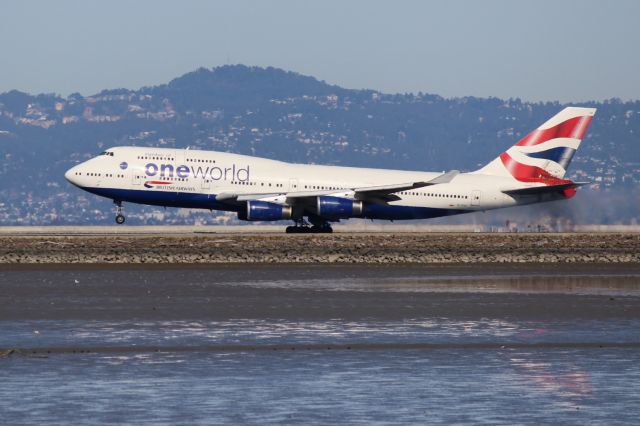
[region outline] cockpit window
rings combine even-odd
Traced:
[[[109,156],[114,156],[114,153],[113,152],[105,151],[99,154],[100,156],[104,155]]]

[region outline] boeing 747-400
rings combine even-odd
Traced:
[[[73,167],[65,173],[65,178],[74,185],[86,191],[113,200],[116,205],[116,223],[124,224],[123,202],[170,207],[196,208],[237,212],[239,219],[249,221],[270,221],[293,220],[294,225],[287,227],[287,232],[332,232],[330,223],[351,218],[394,220],[424,219],[571,198],[582,183],[565,179],[565,173],[596,111],[592,108],[567,107],[479,170],[464,173],[454,170],[442,173],[296,164],[244,155],[212,151],[142,147],[114,147],[87,161]]]

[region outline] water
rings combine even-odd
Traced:
[[[149,287],[149,271],[75,271],[0,273],[1,307],[0,348],[24,348],[0,359],[0,415],[4,424],[368,424],[640,424],[640,294],[637,275],[577,276],[454,275],[425,277],[386,275],[368,278],[305,277],[283,273],[284,278],[255,280],[220,278],[218,272],[179,270],[180,280],[164,279],[169,287]],[[171,306],[148,315],[135,305],[144,305],[148,287],[164,300],[171,293]],[[260,312],[254,318],[235,318],[233,312]],[[195,307],[208,298],[210,311],[200,307],[190,316],[188,307]],[[370,307],[387,303],[392,313]],[[502,306],[515,304],[523,309],[505,310]],[[122,295],[123,287],[132,292],[130,299]],[[87,284],[79,291],[74,280]],[[289,311],[288,304],[298,305],[298,310]],[[193,282],[206,285],[190,289]],[[39,309],[21,309],[35,304]]]
[[[436,423],[449,424],[459,422],[517,424],[561,423],[566,424],[637,424],[640,398],[640,358],[636,349],[570,350],[445,350],[427,351],[340,351],[225,353],[71,355],[65,354],[47,358],[16,357],[3,362],[1,407],[4,419],[12,424],[44,422],[51,424],[67,424],[85,419],[92,423],[171,424],[251,423],[318,424],[327,423],[378,424]]]
[[[442,345],[482,344],[499,343],[511,344],[572,343],[640,343],[640,320],[627,319],[591,320],[584,319],[544,321],[520,321],[496,319],[461,320],[442,318],[421,318],[398,321],[380,321],[376,320],[348,321],[333,319],[322,321],[260,320],[252,319],[221,321],[110,321],[44,320],[3,322],[0,347],[119,347],[132,345],[166,347],[210,347],[216,345],[246,345],[252,347],[259,345],[352,344],[382,343],[389,344],[430,343]]]

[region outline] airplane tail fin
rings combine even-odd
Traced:
[[[530,133],[505,152],[475,173],[510,177],[522,182],[537,182],[551,184],[563,179],[572,158],[578,148],[597,109],[591,108],[567,107]]]

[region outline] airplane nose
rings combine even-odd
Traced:
[[[73,184],[76,184],[75,174],[77,169],[77,166],[74,166],[65,172],[64,176],[66,180]]]

